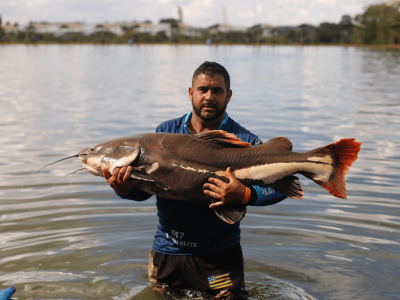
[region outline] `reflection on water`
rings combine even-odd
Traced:
[[[0,46],[0,101],[2,110],[0,144],[0,210],[0,283],[17,287],[17,299],[163,299],[159,294],[147,286],[147,260],[157,223],[154,197],[142,203],[117,199],[103,179],[82,172],[70,186],[70,178],[63,179],[56,187],[51,186],[56,180],[81,166],[76,158],[48,167],[29,178],[24,189],[20,189],[24,178],[34,170],[55,160],[75,154],[83,148],[117,137],[153,131],[160,122],[183,115],[191,109],[187,91],[193,70],[205,60],[217,61],[226,66],[231,75],[233,96],[227,110],[234,119],[265,140],[278,136],[287,136],[292,142],[296,151],[306,151],[345,137],[355,137],[363,143],[361,154],[347,176],[348,200],[337,199],[307,179],[301,178],[306,197],[301,201],[288,199],[277,205],[250,209],[242,223],[242,242],[245,258],[246,283],[251,296],[262,299],[399,299],[400,273],[400,172],[400,54],[394,51],[334,47],[154,46]]]

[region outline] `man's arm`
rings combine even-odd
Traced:
[[[130,176],[132,167],[128,166],[128,167],[119,168],[115,168],[113,175],[110,174],[107,168],[102,168],[103,174],[107,181],[114,190],[117,196],[123,199],[126,199],[138,201],[143,201],[148,199],[153,195],[137,189],[134,186],[140,182],[140,180],[130,180]]]
[[[230,168],[227,168],[225,176],[229,179],[229,184],[213,177],[209,178],[209,183],[204,184],[204,193],[214,198],[219,200],[219,202],[211,204],[209,208],[225,205],[237,205],[243,204],[246,192],[246,186],[239,182],[235,175],[231,172]],[[249,201],[244,205],[257,206],[266,206],[275,204],[287,198],[287,197],[280,193],[269,187],[255,186],[248,187],[251,192]],[[262,144],[262,141],[257,137],[252,144],[254,146]]]
[[[226,183],[216,178],[209,178],[210,183],[204,184],[204,193],[214,198],[220,201],[210,205],[210,208],[226,205],[238,205],[243,204],[246,192],[246,188],[236,177],[231,171],[228,166],[225,176],[229,179],[229,183]],[[266,206],[275,204],[287,198],[287,197],[280,193],[269,187],[255,186],[250,186],[251,195],[246,205],[257,206]]]
[[[287,198],[286,196],[279,192],[274,190],[273,188],[260,186],[252,186],[250,187],[251,191],[251,196],[248,205],[253,206],[265,206],[272,205],[278,203]]]

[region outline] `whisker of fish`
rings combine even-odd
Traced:
[[[22,189],[24,186],[25,182],[30,176],[39,171],[45,168],[46,167],[61,161],[75,157],[78,157],[78,155],[75,155],[62,159],[59,160],[44,166],[38,169],[27,176],[24,181],[22,185]]]
[[[79,175],[79,171],[80,172],[86,168],[83,168],[76,170],[64,176],[55,182],[53,185],[54,186],[61,180],[66,177],[77,172],[78,172]]]
[[[81,171],[85,169],[86,168],[81,168],[76,175],[75,175],[70,183],[71,186],[72,184],[72,183],[76,177],[80,174]]]

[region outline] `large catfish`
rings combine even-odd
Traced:
[[[111,140],[83,150],[76,155],[83,163],[83,168],[97,176],[103,176],[102,167],[109,166],[111,175],[116,167],[129,166],[133,167],[130,178],[143,180],[136,187],[140,190],[166,198],[185,201],[195,201],[209,203],[217,201],[203,193],[203,185],[208,181],[209,177],[215,177],[227,182],[225,171],[229,166],[239,181],[246,185],[255,185],[271,187],[288,197],[302,200],[303,192],[298,178],[292,174],[299,173],[312,180],[323,187],[334,196],[346,199],[345,176],[349,168],[357,158],[361,143],[351,139],[343,139],[335,143],[303,153],[292,152],[292,144],[286,137],[277,137],[261,145],[251,147],[251,144],[242,141],[232,134],[219,130],[215,130],[192,135],[164,133],[151,133]],[[242,219],[246,211],[244,206],[227,206],[213,208],[217,215],[226,222],[232,224]]]

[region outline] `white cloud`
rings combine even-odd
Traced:
[[[196,26],[209,26],[222,21],[223,17],[223,8],[225,7],[227,21],[234,25],[252,25],[256,16],[257,22],[264,22],[273,25],[293,25],[303,23],[339,22],[343,14],[355,15],[362,12],[365,2],[357,0],[283,0],[273,1],[253,0],[249,1],[229,0],[155,0],[151,1],[146,0],[11,0],[0,0],[0,13],[5,21],[18,22],[24,24],[30,21],[71,21],[102,22],[131,21],[135,20],[140,21],[147,19],[157,22],[162,18],[177,17],[177,5],[182,7],[184,22]]]

